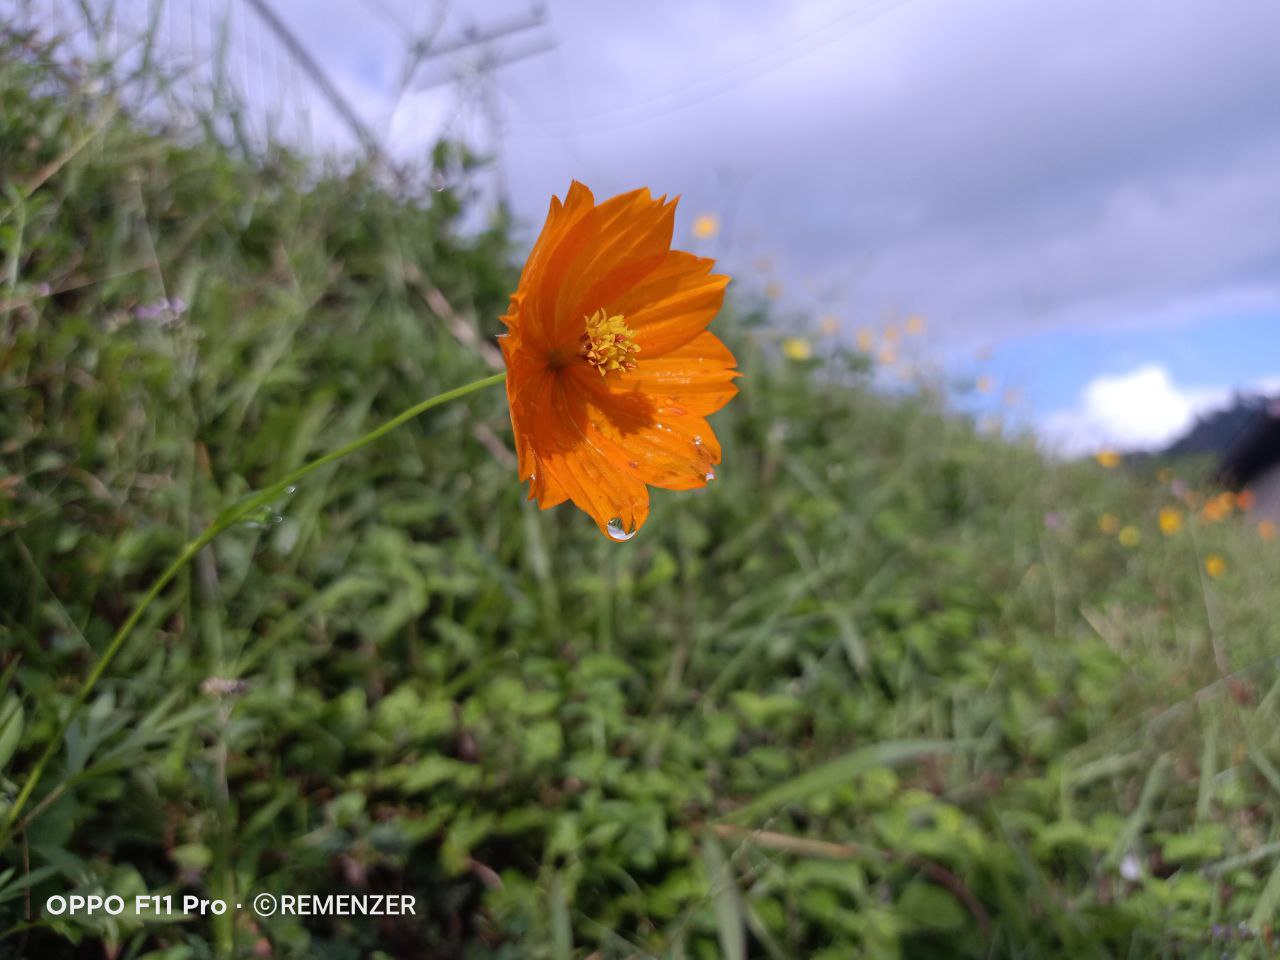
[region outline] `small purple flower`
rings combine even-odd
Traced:
[[[135,317],[140,320],[150,321],[158,319],[163,316],[167,308],[167,301],[161,300],[151,304],[136,307],[133,312]]]
[[[1064,525],[1064,518],[1059,512],[1051,511],[1044,514],[1044,524],[1047,529],[1054,530],[1060,530]]]
[[[163,298],[150,304],[142,305],[135,308],[133,314],[137,319],[147,321],[158,321],[167,324],[177,321],[187,310],[187,302],[181,298],[175,298],[171,300]]]

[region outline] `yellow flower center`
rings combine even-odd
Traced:
[[[634,357],[640,350],[634,339],[634,331],[626,325],[621,315],[609,316],[602,308],[585,320],[586,328],[581,338],[582,348],[581,357],[597,368],[601,376],[613,371],[633,370],[637,365]]]

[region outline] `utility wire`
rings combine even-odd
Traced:
[[[654,121],[713,99],[806,57],[848,36],[906,5],[909,0],[873,0],[854,13],[838,18],[826,26],[788,42],[784,47],[792,47],[818,36],[818,41],[783,57],[781,49],[756,56],[718,74],[695,81],[680,88],[622,107],[578,118],[578,122],[587,126],[592,134],[606,133]],[[647,106],[660,104],[672,101],[668,107],[645,115],[630,117],[624,115]],[[542,139],[551,134],[523,133],[512,134],[513,139]],[[731,79],[735,75],[763,61],[762,67],[747,75]],[[689,96],[690,91],[702,87],[712,87],[700,96]],[[620,117],[616,123],[600,126],[599,121]],[[571,129],[567,124],[555,125],[557,130],[562,126]],[[844,25],[844,29],[834,30],[838,25]]]
[[[266,0],[244,0],[268,26],[293,57],[296,62],[310,78],[322,95],[326,98],[372,158],[386,169],[393,170],[380,143],[335,85]]]

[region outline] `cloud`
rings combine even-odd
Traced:
[[[1042,423],[1039,432],[1049,448],[1067,455],[1078,455],[1109,447],[1129,451],[1159,449],[1176,439],[1191,427],[1199,416],[1231,406],[1236,392],[1230,387],[1194,387],[1177,384],[1164,366],[1152,363],[1140,366],[1126,373],[1096,377],[1085,385],[1075,406],[1049,415]],[[1280,386],[1280,377],[1266,377],[1249,384],[1247,390],[1273,394]]]
[[[776,4],[755,0],[719,4],[656,0],[641,7],[552,0],[544,36],[555,37],[556,50],[497,70],[488,87],[439,88],[396,101],[397,75],[411,27],[422,31],[430,21],[416,0],[277,0],[276,7],[359,110],[403,160],[421,160],[435,135],[461,132],[498,154],[515,211],[533,235],[549,199],[574,177],[587,179],[600,196],[641,184],[683,196],[681,230],[701,211],[719,212],[725,229],[711,250],[747,286],[758,254],[772,256],[792,306],[843,314],[851,328],[895,310],[928,314],[933,336],[959,347],[1033,329],[1142,327],[1157,330],[1205,318],[1205,305],[1235,303],[1280,313],[1280,113],[1274,106],[1280,83],[1280,4],[1267,0],[1211,4],[1198,0],[972,0],[856,0]],[[451,6],[441,36],[525,13],[525,0],[480,0]],[[320,143],[350,140],[327,108],[316,106],[313,120]],[[483,53],[434,60],[426,73],[446,76]],[[246,16],[246,30],[257,44],[262,27]]]

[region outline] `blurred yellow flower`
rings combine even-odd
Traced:
[[[1160,510],[1158,518],[1159,527],[1166,536],[1176,535],[1181,529],[1183,524],[1183,515],[1181,511],[1173,507],[1165,507]]]
[[[785,339],[782,343],[782,350],[789,359],[799,362],[809,360],[812,356],[812,347],[808,340],[796,337]]]
[[[1212,577],[1216,579],[1221,577],[1227,572],[1227,567],[1225,559],[1217,554],[1208,554],[1205,559],[1204,564],[1206,572]]]
[[[840,328],[840,321],[836,316],[828,314],[820,320],[819,329],[824,335],[831,336],[838,332]]]
[[[718,217],[712,213],[704,213],[695,218],[692,227],[692,233],[696,239],[708,239],[715,236],[719,231],[720,223]]]
[[[1131,548],[1139,545],[1141,541],[1141,533],[1135,526],[1127,525],[1120,530],[1118,536],[1118,540],[1123,546]]]
[[[924,318],[919,315],[911,315],[905,322],[905,327],[906,333],[910,336],[919,336],[924,332],[926,325]]]
[[[897,354],[895,349],[891,346],[885,346],[878,355],[877,359],[883,365],[891,365],[897,362]]]
[[[875,339],[875,335],[873,331],[865,327],[858,330],[856,336],[856,345],[858,350],[864,353],[869,353],[873,350]]]
[[[1277,535],[1277,525],[1273,522],[1268,520],[1264,520],[1258,523],[1257,528],[1258,535],[1265,541],[1271,541],[1275,539]]]
[[[783,290],[782,284],[776,281],[773,281],[765,286],[765,296],[771,300],[777,300],[781,298]]]
[[[892,325],[885,326],[883,333],[883,338],[890,343],[896,342],[900,336],[900,332],[896,326]]]
[[[1103,514],[1099,519],[1098,526],[1101,532],[1108,535],[1114,535],[1120,528],[1120,521],[1114,514]]]
[[[1100,450],[1095,456],[1095,461],[1105,469],[1113,469],[1119,466],[1121,462],[1121,456],[1116,451],[1109,449]]]
[[[975,387],[978,392],[984,394],[990,393],[993,388],[993,381],[988,375],[980,375],[975,382]]]

